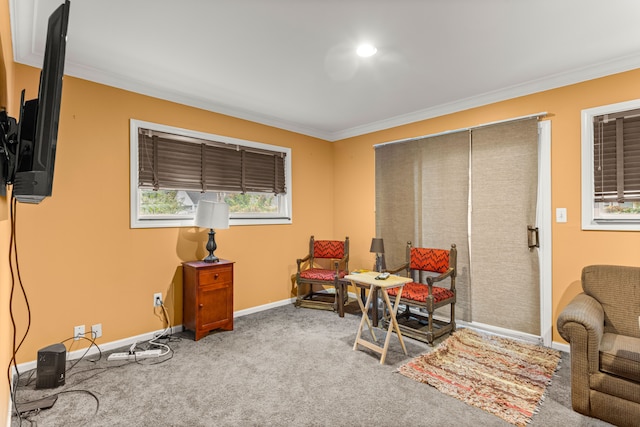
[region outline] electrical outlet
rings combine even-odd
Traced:
[[[162,297],[162,293],[154,293],[153,299],[154,298],[153,306],[156,307],[162,306],[163,302]]]
[[[79,326],[75,326],[74,329],[74,340],[78,340],[84,337],[85,331],[85,325],[81,325]]]
[[[94,340],[101,337],[102,335],[102,325],[100,324],[96,324],[91,326],[92,338]]]

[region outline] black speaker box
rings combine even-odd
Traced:
[[[63,344],[57,343],[38,350],[37,365],[36,389],[50,388],[54,388],[65,384],[66,365],[66,349]]]

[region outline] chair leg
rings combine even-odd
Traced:
[[[451,313],[450,322],[452,327],[452,331],[456,331],[455,311],[455,300],[452,304],[451,302]]]
[[[429,344],[432,345],[433,343],[433,311],[430,310],[428,313],[428,326],[427,339]]]
[[[345,287],[343,283],[337,282],[335,285],[334,311],[338,311],[339,317],[344,317],[344,295]]]
[[[301,288],[302,284],[301,284],[296,281],[296,296],[295,307],[300,307],[301,295]]]

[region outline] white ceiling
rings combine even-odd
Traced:
[[[71,0],[65,74],[76,77],[333,141],[447,113],[640,67],[640,0],[324,0]],[[63,0],[10,0],[14,61],[41,68],[48,16]],[[376,45],[379,53],[367,59],[355,56],[355,47],[364,40]]]

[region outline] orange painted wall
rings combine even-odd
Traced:
[[[292,296],[291,276],[295,271],[295,259],[306,253],[310,233],[329,238],[333,238],[333,160],[331,143],[313,138],[120,90],[65,76],[64,83],[53,195],[38,205],[18,204],[17,225],[21,274],[31,303],[32,329],[18,357],[19,362],[34,360],[38,348],[71,337],[74,325],[103,324],[103,336],[98,342],[109,342],[163,328],[161,320],[152,307],[152,293],[163,292],[174,325],[182,322],[182,290],[180,262],[203,258],[207,231],[191,227],[162,229],[129,229],[129,122],[131,118],[292,148],[293,225],[255,226],[239,226],[217,231],[218,256],[235,261],[235,311],[286,299]],[[27,87],[27,99],[36,95],[39,70],[16,64],[15,89]],[[323,210],[317,209],[315,202],[319,194],[323,194]],[[20,310],[20,324],[24,324],[24,310]],[[324,177],[320,183],[316,178],[322,173]]]
[[[581,291],[580,276],[583,267],[590,264],[618,264],[639,266],[640,232],[581,231],[581,166],[580,162],[581,114],[582,109],[640,98],[640,69],[539,93],[366,135],[334,142],[336,177],[335,203],[337,207],[335,216],[336,234],[340,235],[349,232],[359,252],[368,249],[367,245],[375,231],[374,212],[375,195],[374,180],[374,144],[468,127],[546,111],[552,123],[552,213],[558,207],[567,207],[568,223],[553,223],[552,230],[553,341],[564,342],[555,329],[555,319],[571,298]],[[362,260],[356,252],[354,267]],[[340,208],[357,205],[357,209]]]

